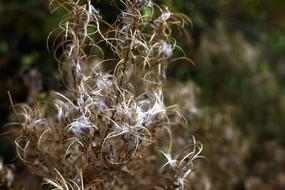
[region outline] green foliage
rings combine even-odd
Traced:
[[[285,52],[285,30],[282,34],[282,32],[276,32],[270,35],[269,38],[269,45],[270,49],[274,52],[272,53],[280,53]]]
[[[28,54],[23,56],[21,59],[21,63],[24,65],[29,65],[33,64],[38,58],[40,56],[36,53],[31,53],[33,54]]]

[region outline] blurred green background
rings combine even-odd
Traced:
[[[197,175],[193,178],[194,189],[234,190],[251,189],[277,190],[285,189],[285,42],[285,1],[274,0],[159,0],[158,3],[167,4],[171,10],[182,12],[191,18],[194,26],[187,26],[185,33],[181,35],[177,34],[181,45],[185,50],[187,54],[196,64],[181,61],[170,65],[168,72],[168,78],[184,88],[195,91],[195,102],[200,114],[187,113],[190,120],[189,134],[193,134],[203,143],[205,148],[203,153],[207,158],[207,162],[202,162]],[[61,12],[50,15],[47,0],[0,0],[0,124],[1,126],[14,119],[9,110],[10,103],[7,94],[7,90],[11,92],[14,102],[29,102],[31,96],[42,97],[46,91],[61,87],[57,73],[57,65],[46,47],[46,40],[49,32],[53,30],[62,16]],[[12,162],[14,155],[13,146],[6,142],[5,138],[1,137],[0,155],[3,155],[5,162]],[[113,20],[114,16],[108,1],[94,2],[106,18]],[[188,95],[181,97],[178,93],[175,97],[187,99]]]

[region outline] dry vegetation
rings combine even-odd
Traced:
[[[57,61],[66,89],[61,92],[50,92],[48,99],[41,101],[34,100],[30,105],[24,104],[13,104],[12,107],[19,123],[18,136],[15,141],[18,156],[32,173],[43,178],[44,184],[41,188],[64,190],[73,189],[79,190],[96,189],[162,189],[177,190],[190,189],[191,185],[190,177],[194,169],[194,159],[199,158],[203,146],[193,138],[177,142],[172,140],[186,128],[185,118],[178,113],[176,106],[166,106],[164,100],[164,93],[166,77],[166,71],[168,63],[180,59],[188,59],[183,56],[183,52],[172,36],[172,30],[178,31],[191,21],[185,15],[178,13],[173,13],[166,7],[162,7],[149,0],[121,0],[119,5],[113,2],[121,12],[113,24],[105,21],[99,10],[87,0],[71,1],[50,0],[50,8],[52,12],[62,9],[66,10],[66,15],[59,24],[58,28],[51,33],[48,40],[48,46]],[[1,167],[1,175],[7,186],[13,188],[12,178],[8,176],[11,169]],[[113,52],[110,56],[102,51],[102,46],[106,46]],[[181,57],[173,57],[174,51],[180,52]],[[2,175],[2,170],[7,173]]]

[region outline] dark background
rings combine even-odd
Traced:
[[[285,189],[285,75],[285,1],[272,0],[161,0],[155,2],[167,4],[171,10],[182,12],[191,18],[194,26],[187,26],[185,35],[177,35],[179,43],[185,50],[187,54],[196,64],[181,61],[170,65],[168,72],[169,80],[181,84],[186,88],[189,82],[193,83],[199,91],[196,95],[196,103],[201,114],[191,121],[189,130],[203,143],[205,148],[203,153],[208,159],[207,163],[199,169],[200,173],[195,179],[194,186],[201,190],[209,183],[211,189],[276,189]],[[60,89],[62,85],[58,76],[56,63],[51,54],[47,51],[46,40],[49,33],[55,28],[63,13],[57,12],[52,15],[49,12],[47,0],[0,0],[0,121],[1,131],[6,131],[4,125],[15,120],[9,110],[10,104],[7,91],[11,92],[14,102],[29,102],[32,95],[42,99],[50,89]],[[3,135],[0,138],[1,145],[0,152],[6,163],[12,162],[15,156],[13,145],[7,137]],[[102,15],[110,20],[115,18],[112,10],[107,1],[94,2],[104,15]]]

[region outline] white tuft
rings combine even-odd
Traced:
[[[169,19],[171,15],[171,11],[170,13],[167,9],[166,11],[162,13],[158,19],[162,21],[165,21]]]
[[[98,14],[99,12],[99,10],[98,10],[92,5],[90,1],[89,0],[88,7],[88,13],[91,14]]]
[[[161,39],[159,50],[159,54],[165,55],[167,58],[173,55],[173,48],[171,44],[166,42],[162,40]]]
[[[89,129],[93,127],[93,125],[89,119],[88,117],[87,119],[87,117],[83,115],[84,116],[82,116],[78,118],[73,122],[68,125],[69,129],[68,130],[73,132],[74,134],[79,135],[82,131],[84,129]]]

